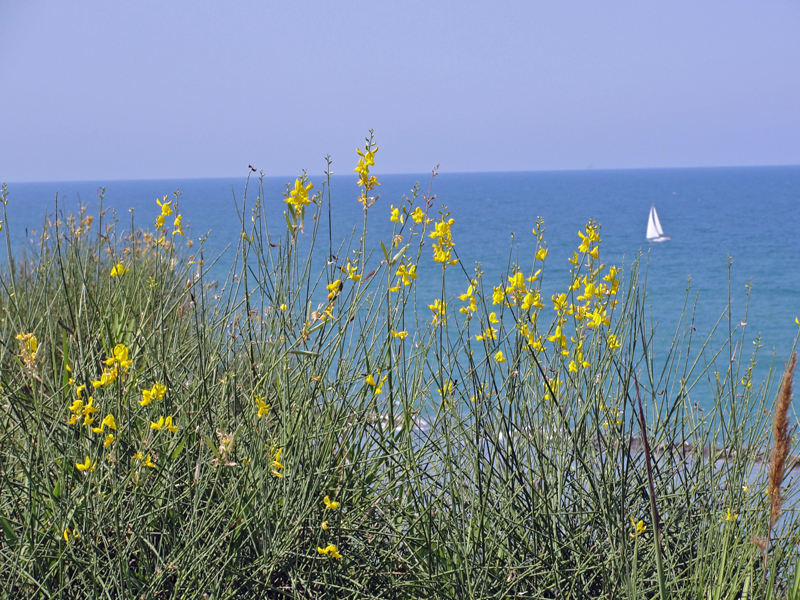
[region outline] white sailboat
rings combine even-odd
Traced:
[[[648,241],[653,242],[661,242],[672,239],[668,236],[665,236],[662,228],[660,222],[655,206],[653,205],[650,210],[646,236]]]

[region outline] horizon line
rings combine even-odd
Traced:
[[[703,166],[657,167],[620,167],[596,168],[591,165],[583,168],[545,169],[514,170],[450,171],[436,170],[437,175],[475,175],[498,174],[546,173],[570,173],[634,171],[703,170],[781,168],[800,167],[798,163],[777,164],[735,165]],[[0,180],[0,185],[60,183],[132,182],[151,181],[219,180],[224,179],[245,179],[248,175],[230,175],[199,177],[176,176],[170,177],[115,178],[93,179],[77,179],[11,180]],[[430,176],[433,170],[422,172],[375,172],[376,176]],[[265,179],[295,179],[298,175],[270,175],[264,174]],[[335,171],[331,174],[331,178],[349,176],[350,172],[342,174]],[[324,171],[319,175],[308,175],[312,178],[325,175]],[[259,175],[253,175],[257,180]]]

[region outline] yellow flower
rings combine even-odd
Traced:
[[[71,531],[67,526],[63,533],[63,537],[64,541],[68,544],[70,543],[70,536],[74,540],[81,537],[77,527]]]
[[[396,222],[400,221],[402,223],[403,221],[398,208],[395,208],[392,204],[391,206],[391,211],[390,222]]]
[[[505,293],[502,287],[493,287],[493,304],[497,305],[503,303],[505,298]]]
[[[151,456],[149,453],[144,460],[142,462],[143,465],[150,468],[154,468],[156,467],[155,463],[152,462]]]
[[[21,333],[16,336],[16,339],[22,342],[22,347],[21,354],[27,365],[30,365],[35,360],[38,349],[38,341],[36,335],[29,333]]]
[[[159,430],[163,428],[165,423],[165,419],[163,415],[162,415],[157,422],[151,422],[150,427],[151,430]]]
[[[69,410],[75,413],[80,413],[83,407],[83,403],[80,399],[76,400],[69,406]]]
[[[163,399],[167,391],[166,385],[158,383],[154,383],[151,390],[152,397],[160,401]]]
[[[101,427],[108,427],[112,430],[116,430],[116,425],[115,420],[113,414],[109,414],[101,421]]]
[[[163,197],[164,202],[160,201],[161,200],[156,200],[162,211],[161,214],[163,216],[169,216],[173,214],[173,211],[171,207],[172,201],[167,201],[168,195]]]
[[[71,425],[76,423],[79,417],[79,415],[77,414],[73,414],[66,422],[66,424]]]
[[[129,348],[123,344],[116,344],[112,351],[112,355],[104,361],[107,366],[112,366],[120,368],[124,373],[131,365],[133,360],[129,360]]]
[[[160,229],[164,226],[165,222],[165,218],[163,215],[159,215],[155,221],[155,225],[157,229]]]
[[[104,447],[109,447],[113,442],[115,438],[116,437],[112,434],[108,434],[105,439],[104,442]]]
[[[124,267],[123,263],[120,262],[113,267],[110,274],[110,277],[115,277],[120,276],[129,271],[129,270]]]
[[[622,345],[618,342],[616,334],[609,334],[607,337],[607,343],[609,348],[611,349],[615,349],[620,347]]]
[[[265,415],[267,415],[270,408],[270,406],[264,402],[264,398],[256,396],[255,398],[258,411],[257,417],[260,418]]]
[[[323,500],[324,503],[326,507],[332,510],[336,510],[339,506],[339,502],[337,501],[331,501],[329,497],[326,495]]]
[[[328,529],[328,525],[327,521],[323,521],[321,525],[321,526],[323,530],[327,530]]]
[[[631,537],[635,538],[642,534],[646,530],[646,526],[641,519],[637,523],[632,516],[630,519],[635,532],[630,534]]]
[[[566,349],[567,344],[565,335],[562,331],[560,326],[557,326],[553,335],[547,338],[548,341],[554,342],[554,345],[560,345],[562,349]]]
[[[182,215],[177,215],[174,224],[174,230],[172,233],[172,235],[180,234],[178,235],[184,236],[184,234],[181,223],[182,221]],[[252,242],[252,235],[250,240]]]
[[[366,381],[369,385],[374,387],[376,384],[375,378],[372,374],[368,374],[366,378]]]
[[[151,390],[142,389],[142,400],[138,401],[141,406],[147,406],[152,401],[153,395]]]
[[[325,287],[329,290],[328,299],[331,300],[340,294],[343,288],[343,283],[338,279],[329,284]]]
[[[539,260],[544,261],[549,251],[545,248],[540,248],[537,252],[535,256],[535,259]]]
[[[497,330],[489,326],[481,335],[476,335],[476,339],[477,341],[496,339]]]
[[[284,311],[286,311],[288,308],[286,304],[283,303],[279,306],[279,310]]]
[[[338,559],[342,558],[338,551],[337,546],[331,544],[324,548],[318,547],[318,551],[320,554],[327,555],[333,558]]]
[[[83,392],[87,386],[82,384],[77,386],[75,391],[78,398],[81,398]]]
[[[426,213],[422,211],[421,207],[416,207],[414,211],[410,215],[415,222],[418,223],[422,222],[426,217]]]
[[[506,362],[505,361],[505,359],[503,355],[502,351],[498,351],[495,355],[495,360],[500,363]]]
[[[394,330],[391,331],[393,337],[403,340],[407,337],[408,333],[407,331],[402,331],[398,332]]]
[[[179,432],[179,428],[173,424],[173,417],[171,416],[167,416],[165,421],[165,425],[168,430],[173,433]]]
[[[87,455],[84,463],[76,463],[76,468],[80,471],[93,471],[96,464],[92,464],[89,456]]]
[[[737,520],[739,515],[737,514],[732,514],[730,508],[727,509],[727,514],[725,517],[725,521],[735,521]]]
[[[571,372],[577,372],[578,370],[577,366],[574,360],[571,360],[569,364],[568,371]]]
[[[89,397],[87,403],[82,410],[83,415],[87,416],[94,413],[98,412],[98,409],[94,406],[94,402],[93,397]]]
[[[277,470],[279,469],[285,469],[284,465],[280,461],[282,453],[283,448],[279,448],[276,452],[273,458],[272,467],[273,467],[272,474],[280,478],[284,475]]]
[[[361,275],[357,273],[357,265],[351,265],[349,258],[346,267],[347,277],[351,280],[356,282],[361,279]]]
[[[468,288],[467,292],[465,294],[459,295],[459,299],[463,301],[467,301],[469,298],[473,297],[474,292],[474,288],[471,284]]]
[[[450,229],[455,220],[451,218],[446,221],[444,215],[440,221],[436,222],[434,230],[428,236],[437,241],[433,243],[434,257],[434,262],[445,263],[452,265],[458,263],[457,259],[451,259],[452,248],[454,247]]]
[[[307,193],[313,188],[313,183],[309,183],[306,185],[307,180],[305,174],[301,177],[297,178],[294,189],[289,191],[288,195],[286,195],[285,201],[297,209],[299,209],[309,204],[310,200]]]
[[[444,322],[446,315],[446,304],[437,298],[432,305],[428,305],[433,313],[433,317],[432,324],[436,325],[440,322]]]
[[[496,324],[500,322],[497,318],[496,314],[495,312],[491,312],[489,316],[489,322],[493,324]]]
[[[405,264],[401,264],[396,273],[397,276],[401,278],[403,284],[407,286],[412,284],[412,280],[417,279],[416,269],[416,265],[409,265],[407,268]]]

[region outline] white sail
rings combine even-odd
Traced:
[[[658,217],[654,204],[650,211],[647,228],[647,232],[646,236],[648,240],[655,241],[663,241],[669,239],[669,237],[665,236]]]

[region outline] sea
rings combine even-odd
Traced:
[[[379,197],[367,216],[367,247],[376,249],[370,260],[375,266],[384,257],[378,243],[391,240],[394,224],[389,221],[391,206],[399,207],[418,190],[417,202],[434,195],[432,212],[447,211],[454,222],[451,228],[455,247],[468,273],[448,277],[448,295],[466,291],[467,276],[479,268],[486,282],[497,286],[510,263],[529,271],[536,245],[532,230],[538,216],[544,219],[548,252],[542,287],[547,298],[569,285],[569,258],[580,242],[579,233],[591,218],[601,225],[601,262],[626,268],[640,260],[640,281],[646,284],[648,319],[654,331],[654,363],[662,365],[687,304],[693,320],[694,347],[712,331],[730,302],[733,326],[739,326],[737,352],[743,343],[742,362],[748,361],[757,341],[761,346],[752,382],[758,386],[773,363],[780,372],[798,340],[800,309],[800,166],[486,173],[459,173],[379,175]],[[286,234],[284,193],[295,177],[264,177],[261,183],[255,174],[247,178],[8,183],[8,224],[14,253],[35,248],[35,233],[54,211],[76,212],[81,204],[97,215],[100,193],[109,218],[115,215],[122,227],[151,226],[159,210],[155,200],[179,191],[179,205],[188,234],[194,239],[207,235],[206,248],[220,259],[211,275],[223,280],[241,236],[243,206],[247,223],[259,197],[274,239]],[[364,211],[357,199],[360,193],[349,167],[330,177],[330,230],[328,226],[328,188],[317,238],[320,258],[329,253],[329,239],[340,263],[345,259],[341,245],[364,224]],[[416,299],[422,310],[441,294],[440,266],[432,262],[429,243],[420,259]],[[650,206],[656,206],[668,242],[649,243],[645,236]],[[705,361],[717,350],[729,327],[727,316],[718,326],[723,334],[714,336]],[[696,393],[700,407],[712,401],[708,384]],[[323,176],[308,175],[318,192],[323,189]],[[313,222],[306,222],[305,243],[310,239]]]

